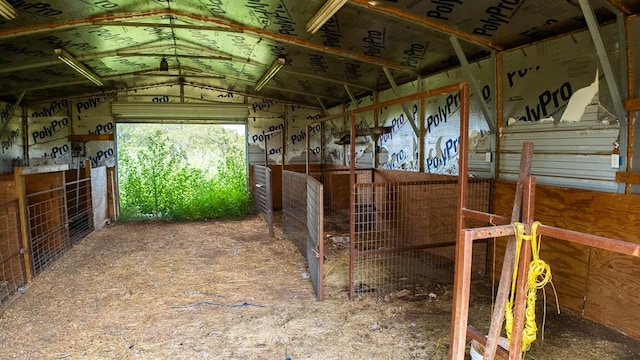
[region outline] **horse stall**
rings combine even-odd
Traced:
[[[369,295],[381,297],[414,295],[429,296],[428,287],[453,282],[454,269],[459,176],[426,173],[422,171],[389,170],[379,167],[377,155],[366,156],[361,149],[378,147],[380,138],[391,131],[391,127],[369,121],[381,108],[408,104],[415,109],[424,106],[426,98],[462,90],[463,85],[455,85],[354,110],[347,113],[337,114],[321,119],[322,130],[313,132],[318,126],[309,125],[307,129],[307,149],[314,148],[314,143],[321,143],[323,156],[318,157],[308,151],[306,168],[283,166],[282,177],[283,230],[308,260],[310,275],[319,270],[318,280],[312,278],[316,294],[322,294],[322,279],[331,292],[347,292],[350,298]],[[490,210],[492,179],[474,178],[469,180],[466,204],[471,209],[485,212]],[[489,248],[486,241],[474,243],[473,274],[482,275],[486,273]],[[319,243],[312,242],[309,228],[323,227]],[[338,130],[325,128],[329,122],[339,123]],[[311,184],[314,180],[322,184],[322,188],[314,188]],[[312,209],[318,209],[318,214],[308,214]],[[317,199],[321,199],[324,205],[319,207]],[[323,264],[323,271],[315,262]],[[460,114],[466,110],[462,104]],[[414,115],[423,111],[414,110]]]
[[[356,195],[351,207],[345,200],[344,190],[348,191],[348,186],[343,183],[345,169],[328,168],[324,171],[316,168],[313,172],[315,176],[293,171],[283,170],[283,230],[307,259],[311,275],[320,268],[314,263],[322,257],[325,271],[314,283],[315,293],[322,293],[322,278],[332,292],[347,291],[351,297],[372,295],[384,297],[402,290],[421,295],[429,285],[453,282],[454,269],[457,201],[457,178],[424,174],[411,174],[412,181],[396,181],[408,175],[401,171],[371,170],[359,170],[357,178],[362,182],[355,183]],[[468,205],[479,211],[488,211],[491,201],[491,179],[474,179],[469,182]],[[488,247],[486,242],[477,242],[474,246],[473,270],[475,274],[485,275]],[[316,243],[309,240],[308,227],[324,226],[322,242]],[[317,177],[324,178],[323,194],[319,194],[311,188]],[[316,199],[328,200],[321,208]],[[318,210],[313,216],[308,213],[309,208]],[[354,237],[349,236],[352,224]]]
[[[350,244],[350,297],[372,293],[381,296],[407,290],[414,294],[424,294],[428,286],[453,282],[454,269],[457,209],[457,178],[420,174],[424,180],[412,181],[389,181],[376,170],[374,183],[355,183],[356,196],[352,208],[354,212],[352,230],[354,235]],[[472,210],[489,211],[491,179],[474,179],[470,184],[467,203]],[[485,275],[487,259],[487,242],[475,243],[472,271],[478,275]]]

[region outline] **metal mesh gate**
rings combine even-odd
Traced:
[[[324,188],[322,184],[312,177],[304,174],[290,171],[283,171],[283,231],[296,246],[300,252],[307,260],[310,275],[316,296],[319,300],[323,300],[323,279],[324,275],[323,270],[324,253],[323,246],[323,224],[324,218],[323,211],[323,198]]]
[[[69,236],[72,243],[76,243],[84,238],[94,230],[91,187],[91,178],[86,178],[77,180],[67,181],[65,185],[66,189],[66,203],[68,215]]]
[[[53,188],[29,194],[26,195],[27,204],[27,216],[29,220],[29,239],[33,273],[36,275],[46,268],[51,262],[62,256],[70,246],[67,222],[66,204],[65,195],[65,186],[62,182],[62,177],[52,177],[57,183]]]
[[[316,296],[319,300],[323,300],[323,264],[324,260],[323,241],[323,223],[324,219],[323,212],[323,185],[315,179],[309,176],[306,180],[307,212],[307,239],[306,254],[309,271]]]
[[[0,204],[0,302],[0,306],[4,305],[10,296],[26,283],[26,275],[24,265],[24,258],[22,252],[20,226],[19,204],[17,200]]]
[[[283,189],[282,193],[283,199],[283,231],[287,236],[296,246],[302,255],[306,257],[307,249],[307,197],[306,193],[307,189],[307,177],[305,174],[284,170],[282,177],[282,183]]]
[[[268,167],[259,165],[254,165],[253,177],[255,206],[256,211],[264,214],[266,220],[270,235],[274,236],[273,219],[272,190],[271,187],[271,171]]]
[[[399,290],[436,282],[452,282],[454,273],[457,200],[457,180],[401,183],[364,183],[356,184],[356,194],[354,208],[354,239],[351,250],[353,265],[351,272],[351,296],[372,293],[382,295]],[[489,211],[491,180],[474,180],[470,182],[469,207],[476,210]],[[484,273],[486,265],[486,243],[478,243],[474,249],[475,258],[473,268],[476,273]]]

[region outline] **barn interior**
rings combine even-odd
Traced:
[[[552,268],[556,296],[548,300],[567,312],[620,333],[633,341],[640,340],[640,281],[636,275],[640,267],[640,197],[639,152],[635,152],[636,119],[640,111],[640,0],[476,0],[325,0],[145,0],[0,0],[0,190],[1,307],[18,304],[24,287],[37,280],[87,236],[119,219],[117,123],[238,124],[245,128],[247,169],[257,211],[264,214],[266,236],[283,233],[302,254],[315,297],[322,300],[332,285],[323,283],[335,270],[347,276],[346,293],[350,299],[387,297],[424,288],[436,279],[452,284],[452,318],[447,353],[449,359],[461,359],[469,353],[468,339],[487,345],[486,357],[521,358],[521,352],[497,347],[502,315],[481,331],[467,329],[470,278],[499,281],[495,306],[502,310],[510,292],[521,294],[527,289],[510,290],[510,285],[527,283],[524,269],[512,282],[513,258],[541,255]],[[534,220],[541,238],[540,250],[515,255],[516,222],[524,223],[523,241],[530,243]],[[523,309],[516,310],[515,323],[525,323]],[[520,348],[520,330],[515,326],[516,348]]]

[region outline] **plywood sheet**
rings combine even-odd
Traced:
[[[0,203],[11,201],[17,199],[16,191],[15,187],[15,183],[13,179],[5,181],[0,180]],[[13,175],[10,176],[13,178]]]
[[[274,211],[281,210],[282,208],[282,166],[276,165],[271,165],[267,166],[271,169],[271,176],[272,198],[272,205]]]
[[[587,288],[585,310],[584,316],[595,321],[608,325],[636,338],[640,338],[640,297],[640,279],[637,275],[640,271],[640,259],[603,250],[593,249],[589,269],[589,282]],[[601,193],[596,196],[593,206],[597,215],[593,223],[592,233],[594,234],[635,243],[640,243],[640,220],[637,215],[640,211],[640,196],[625,194],[611,194]]]
[[[401,171],[397,170],[389,170],[375,169],[374,176],[375,182],[413,182],[418,181],[443,180],[447,180],[456,181],[458,177],[440,175],[423,173],[421,172]]]
[[[350,182],[350,174],[331,174],[330,178],[331,206],[331,210],[349,209],[350,199],[350,190],[349,186]]]
[[[540,256],[552,267],[553,279],[561,306],[580,314],[583,308],[589,250],[583,246],[568,243],[549,238],[543,238]],[[593,192],[563,188],[544,186],[536,186],[535,219],[547,225],[581,231],[585,231],[584,226],[593,222],[593,215],[590,207],[593,202]],[[493,207],[495,213],[501,215],[510,217],[515,193],[515,184],[502,181],[497,181],[494,188]],[[502,239],[496,243],[496,276],[499,276],[506,243],[506,239]]]

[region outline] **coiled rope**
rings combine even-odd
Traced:
[[[531,345],[536,339],[537,329],[535,309],[537,290],[542,288],[551,281],[551,273],[550,266],[540,259],[539,255],[540,245],[540,237],[537,233],[537,228],[540,222],[536,221],[531,225],[531,235],[525,235],[525,229],[523,224],[518,222],[513,223],[516,239],[516,252],[510,299],[506,306],[505,315],[505,327],[507,338],[511,341],[513,325],[513,309],[515,298],[515,293],[516,281],[518,270],[518,262],[523,241],[524,240],[530,241],[532,252],[532,259],[530,263],[527,284],[525,320],[525,326],[523,331],[522,346],[522,351],[525,352],[529,350]]]

